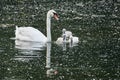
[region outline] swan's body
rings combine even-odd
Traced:
[[[69,39],[72,34],[72,32],[70,31],[65,30],[67,29],[63,29],[62,32],[63,32],[62,36],[65,35],[67,40],[68,39]]]
[[[54,18],[58,20],[58,17],[55,11],[53,10],[49,10],[47,14],[46,24],[47,26],[47,37],[41,32],[38,30],[32,27],[19,27],[19,29],[16,25],[15,35],[16,37],[15,38],[19,40],[28,41],[42,42],[46,42],[44,43],[49,42],[51,42],[51,17],[56,17]]]
[[[65,42],[66,43],[70,43],[74,44],[79,42],[79,38],[77,37],[72,36],[72,32],[70,31],[66,31],[66,29],[63,29],[62,32],[63,32],[62,37],[59,37],[56,41],[57,44],[63,44]]]
[[[70,38],[70,37],[72,34],[72,32],[70,31],[66,31],[65,34],[66,34],[66,38]]]
[[[19,29],[16,25],[16,32],[15,30],[16,39],[25,41],[29,41],[42,42],[47,42],[47,37],[42,33],[38,30],[32,27],[19,27]]]
[[[71,35],[69,41],[69,42],[74,43],[78,43],[79,42],[79,38]]]

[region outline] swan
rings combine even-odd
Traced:
[[[71,31],[66,31],[66,29],[64,29],[62,30],[63,34],[62,32],[62,37],[59,37],[56,41],[57,44],[63,44],[64,42],[67,43],[74,44],[79,42],[79,38],[75,36],[73,36]]]
[[[38,42],[42,42],[46,43],[47,42],[51,42],[51,18],[53,17],[57,20],[59,20],[58,16],[56,12],[57,11],[51,10],[50,9],[47,13],[46,23],[47,29],[46,27],[47,31],[47,37],[41,32],[39,30],[32,27],[17,27],[16,25],[15,35],[15,39],[26,41],[33,41]]]
[[[72,34],[72,32],[70,31],[66,31],[66,29],[64,27],[62,30],[62,37],[59,37],[57,40],[57,42],[61,42],[59,43],[65,42],[69,42],[70,37]]]
[[[74,44],[79,42],[79,38],[75,36],[72,36],[71,34],[69,41],[70,42]]]
[[[63,32],[61,37],[59,37],[56,41],[57,44],[63,44],[64,41],[65,43],[67,39],[66,38],[67,34],[66,36],[65,31],[67,30],[63,29],[62,32]]]
[[[67,39],[69,39],[72,34],[72,32],[71,31],[67,31],[64,27],[62,31],[64,34],[65,32],[66,38]]]
[[[70,41],[70,37],[72,34],[72,32],[71,31],[67,31],[64,27],[62,30],[62,37],[59,37],[56,42],[60,44],[62,44],[64,42],[69,43]]]

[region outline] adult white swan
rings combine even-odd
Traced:
[[[52,10],[49,10],[47,14],[46,24],[47,28],[47,37],[42,33],[38,30],[32,27],[17,27],[16,25],[15,35],[15,39],[26,41],[33,41],[38,42],[42,42],[46,43],[47,42],[51,42],[51,18],[54,17],[57,21],[59,19],[57,14],[56,11]]]

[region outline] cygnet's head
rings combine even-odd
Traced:
[[[53,10],[49,10],[47,14],[48,19],[49,18],[53,17],[57,20],[59,20],[57,12]]]
[[[63,28],[62,32],[65,34],[66,30],[67,29]]]

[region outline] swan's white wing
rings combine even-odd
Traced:
[[[73,37],[73,43],[78,43],[79,42],[79,38],[77,37]]]
[[[72,32],[71,31],[67,31],[65,32],[66,36],[66,37],[70,37],[72,34]]]
[[[62,44],[63,43],[63,39],[64,38],[60,37],[56,40],[56,44]]]
[[[38,30],[34,28],[30,27],[18,27],[20,28],[16,28],[15,35],[16,35],[16,39],[28,41],[32,41],[45,42],[47,41],[47,39],[43,33],[42,33]]]

